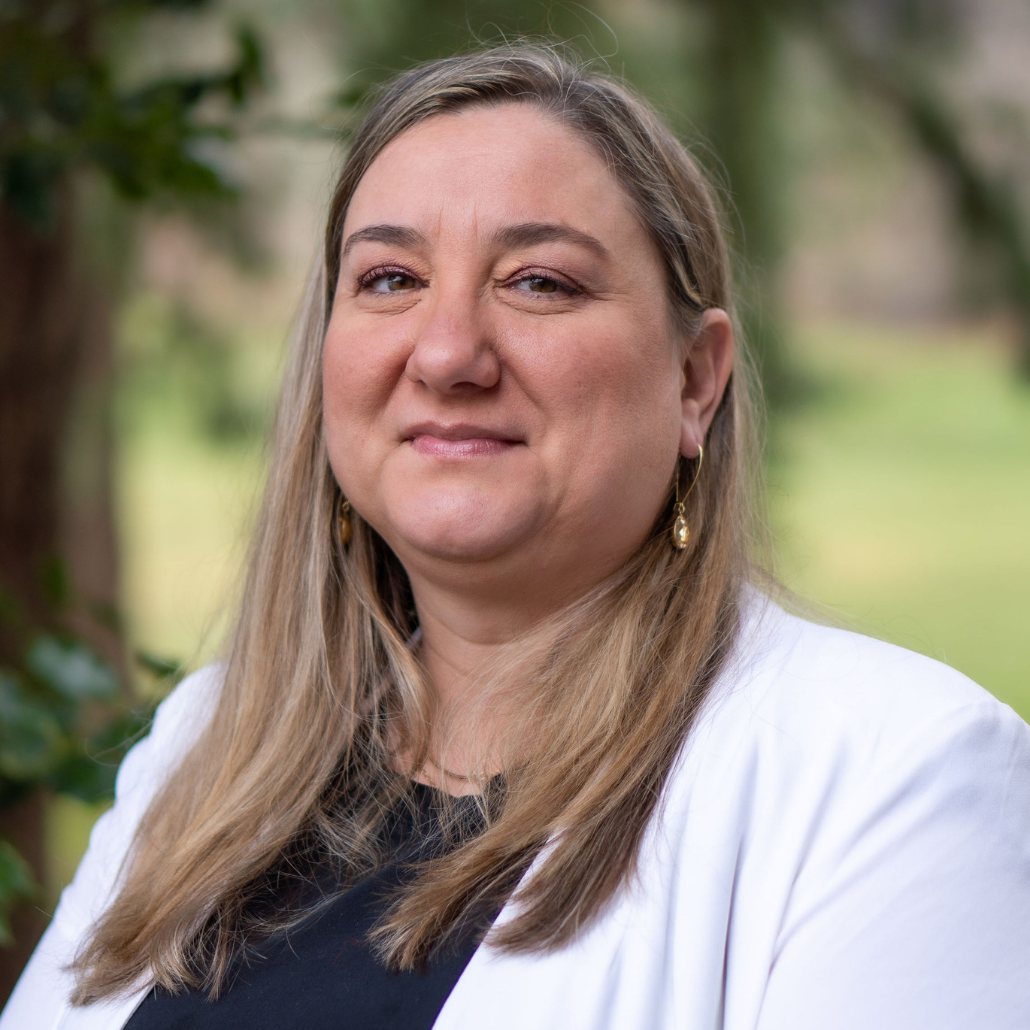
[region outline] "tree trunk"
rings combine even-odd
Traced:
[[[59,193],[53,225],[46,231],[35,229],[0,203],[0,584],[10,616],[0,621],[0,665],[19,665],[30,635],[41,630],[73,630],[115,661],[121,656],[117,632],[64,603],[70,597],[81,597],[99,609],[115,610],[117,574],[111,500],[109,399],[111,350],[107,294],[102,278],[86,270],[77,245],[73,189],[68,185]],[[47,882],[43,791],[35,790],[0,811],[0,836],[9,839],[29,863],[38,884]],[[46,924],[47,916],[34,900],[13,911],[14,946],[0,950],[0,1006],[7,997]]]
[[[60,199],[55,225],[46,233],[37,231],[0,205],[0,431],[0,579],[18,607],[19,624],[53,624],[52,566],[58,550],[61,456],[82,346],[79,322],[81,287],[75,274],[69,190]],[[0,654],[7,661],[18,660],[11,649],[21,643],[7,626]]]

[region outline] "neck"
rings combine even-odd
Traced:
[[[421,655],[428,677],[435,709],[441,716],[449,713],[464,700],[468,700],[468,690],[474,685],[477,674],[494,660],[504,646],[532,624],[523,613],[510,611],[505,605],[489,609],[472,599],[463,598],[425,584],[414,591],[422,633]]]
[[[501,693],[495,693],[495,663],[511,643],[587,593],[628,559],[629,553],[592,553],[588,562],[579,554],[549,555],[534,561],[507,559],[498,562],[460,563],[425,559],[416,554],[401,557],[409,577],[422,631],[420,651],[430,690],[431,743],[433,760],[462,775],[471,769],[488,775],[499,771],[490,760],[505,733],[505,705],[512,697],[509,683]],[[487,700],[483,692],[489,689],[492,696]]]
[[[509,590],[490,595],[458,589],[455,584],[424,579],[415,574],[411,580],[421,628],[420,655],[427,677],[430,694],[431,744],[433,761],[463,776],[471,770],[491,776],[500,770],[495,745],[505,737],[504,701],[508,694],[493,694],[497,684],[492,674],[505,649],[518,637],[575,598],[571,597],[528,597]],[[485,689],[493,693],[488,700],[484,695]]]

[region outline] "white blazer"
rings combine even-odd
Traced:
[[[485,945],[477,951],[436,1019],[436,1030],[960,1030],[1030,1029],[1030,726],[980,688],[940,663],[867,638],[801,621],[764,600],[753,602],[738,654],[719,681],[675,769],[642,850],[638,877],[572,945],[552,954],[507,957]],[[210,667],[185,680],[160,707],[150,735],[130,751],[119,773],[115,806],[97,822],[81,866],[0,1019],[0,1030],[118,1030],[146,992],[78,1009],[68,1005],[72,982],[63,968],[111,897],[123,856],[152,794],[186,751],[210,711],[220,674]]]

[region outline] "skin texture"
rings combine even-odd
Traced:
[[[423,631],[423,655],[441,718],[480,665],[512,636],[584,593],[626,562],[644,540],[664,504],[678,454],[695,458],[730,375],[734,350],[731,323],[724,311],[709,309],[697,340],[680,339],[668,314],[665,274],[655,248],[603,161],[583,139],[531,105],[506,105],[432,117],[396,139],[376,159],[359,184],[346,215],[341,273],[324,347],[324,408],[328,449],[334,473],[351,504],[386,540],[409,573]],[[443,764],[461,771],[471,760],[458,735],[449,739]]]

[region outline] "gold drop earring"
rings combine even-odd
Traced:
[[[687,547],[690,537],[690,530],[685,517],[685,503],[697,482],[700,472],[703,459],[703,447],[699,444],[699,452],[695,474],[690,486],[681,500],[679,496],[679,481],[680,477],[679,458],[677,462],[675,477],[675,501],[674,506],[675,518],[672,526],[671,535],[673,547],[680,551]]]
[[[337,516],[337,525],[339,540],[341,547],[345,549],[350,541],[352,536],[351,506],[349,501],[341,495]]]

